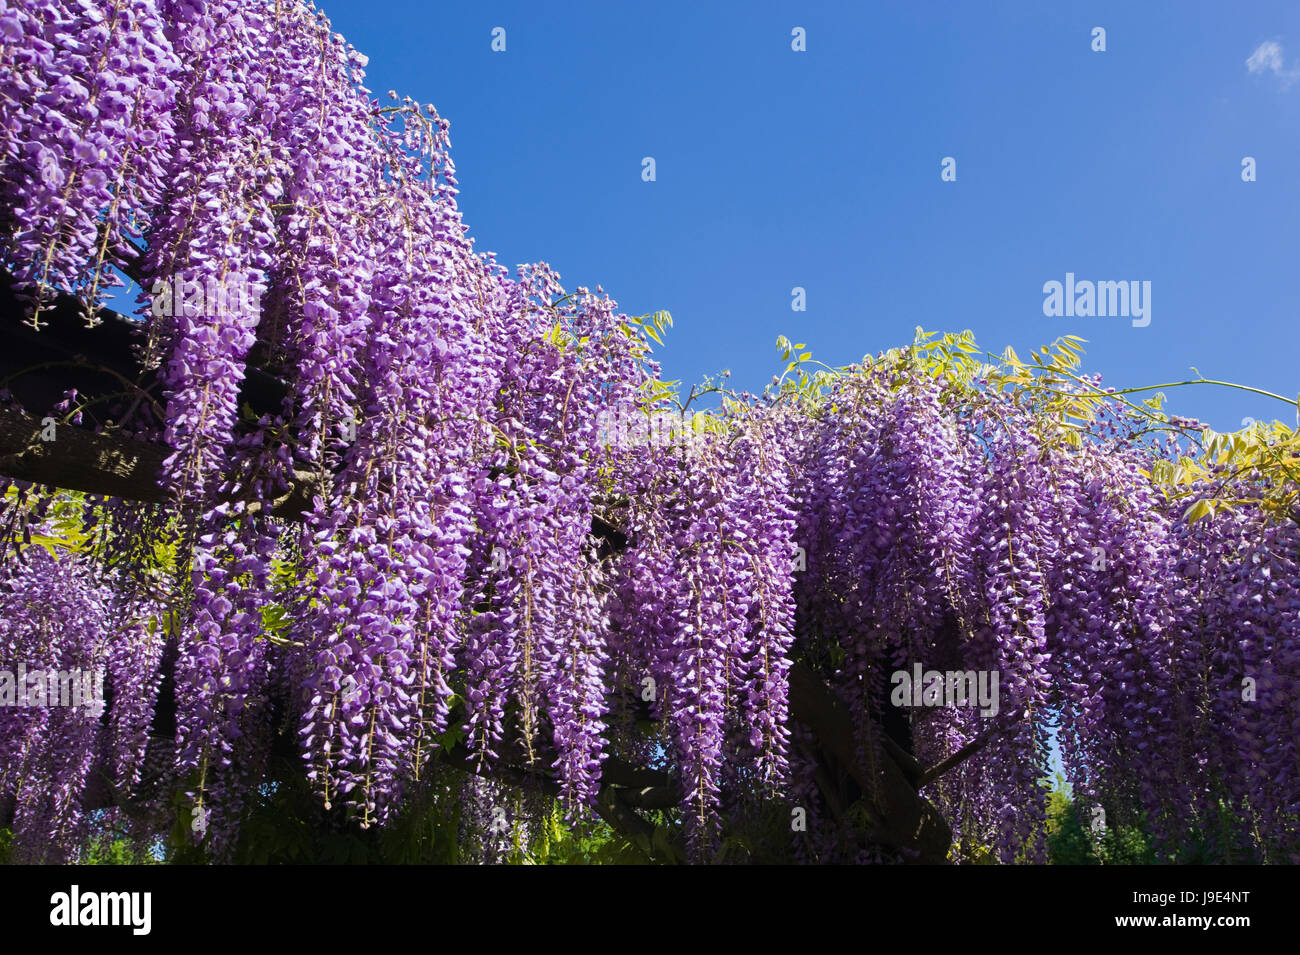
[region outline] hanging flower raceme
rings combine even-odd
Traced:
[[[123,656],[150,656],[153,643],[146,632],[118,616],[111,590],[93,580],[91,568],[71,554],[57,555],[33,544],[5,566],[0,579],[0,812],[12,817],[16,857],[25,861],[61,863],[74,858],[86,831],[82,799],[105,732],[105,676],[121,679]],[[138,761],[138,751],[129,737],[138,724],[126,706],[114,717],[115,757],[128,764]],[[125,680],[114,690],[128,694],[132,687]]]
[[[0,12],[0,162],[3,166],[3,204],[0,208],[0,259],[23,290],[38,302],[29,320],[40,326],[40,303],[56,291],[74,291],[83,297],[92,316],[108,288],[124,284],[112,269],[122,256],[134,257],[139,240],[155,226],[169,182],[167,158],[175,147],[175,102],[183,68],[160,4],[152,0],[127,0],[113,5],[45,0],[4,5]]]

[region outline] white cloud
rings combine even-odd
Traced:
[[[1283,62],[1281,45],[1274,41],[1265,41],[1259,45],[1246,61],[1250,73],[1258,73],[1267,69],[1275,73],[1281,73]]]
[[[1284,67],[1283,49],[1280,43],[1270,40],[1263,42],[1254,50],[1246,61],[1249,72],[1253,74],[1270,72],[1282,82],[1283,89],[1289,87],[1300,77],[1300,68],[1288,70]]]

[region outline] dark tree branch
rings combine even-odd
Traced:
[[[920,781],[924,774],[924,768],[915,757],[900,746],[886,733],[882,733],[881,738],[887,752],[903,771],[909,782],[915,789],[919,789],[921,785]]]
[[[825,752],[849,772],[864,793],[872,794],[879,821],[872,835],[884,844],[918,853],[918,861],[925,863],[945,863],[951,842],[951,829],[939,813],[909,782],[906,775],[886,752],[882,753],[875,779],[858,762],[851,718],[831,692],[830,687],[805,664],[797,661],[791,668],[789,678],[791,713],[814,731]]]
[[[20,480],[91,494],[149,503],[170,503],[172,499],[162,485],[163,463],[170,452],[168,447],[119,435],[100,434],[72,425],[56,424],[53,441],[42,441],[43,424],[33,417],[18,411],[0,409],[0,474]],[[311,508],[311,497],[316,487],[316,474],[298,471],[288,491],[270,503],[273,515],[294,520]],[[256,500],[250,504],[250,512],[264,506]]]
[[[1018,714],[1011,719],[991,728],[934,766],[920,774],[918,788],[929,784],[983,749],[993,738],[1009,729],[1017,723],[1026,715],[1026,711]]]
[[[165,447],[120,436],[96,434],[86,429],[70,425],[56,425],[52,441],[42,441],[42,421],[19,411],[0,409],[0,473],[21,480],[94,494],[150,502],[162,502],[166,497],[157,480],[168,452]]]

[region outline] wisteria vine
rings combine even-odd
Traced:
[[[791,696],[792,667],[807,668],[849,717],[855,797],[869,810],[898,759],[929,768],[968,748],[969,758],[915,784],[949,821],[956,844],[982,846],[1010,859],[1042,859],[1043,767],[1053,733],[1079,800],[1141,822],[1165,850],[1199,838],[1230,859],[1300,862],[1300,540],[1300,524],[1250,504],[1192,523],[1152,471],[1183,451],[1145,439],[1121,403],[1107,404],[1080,434],[1019,390],[919,361],[917,350],[865,359],[808,389],[783,383],[759,396],[727,394],[709,414],[660,431],[645,424],[671,408],[642,321],[626,317],[600,288],[566,291],[544,263],[509,271],[475,250],[459,212],[447,122],[430,107],[365,88],[366,59],[300,0],[0,0],[0,258],[38,331],[70,295],[94,325],[113,288],[137,283],[136,359],[157,383],[150,401],[131,394],[97,430],[165,446],[160,505],[6,482],[0,574],[0,672],[84,669],[110,687],[101,709],[17,706],[13,679],[0,712],[0,823],[25,861],[75,860],[95,812],[127,816],[150,838],[176,819],[213,860],[233,858],[251,796],[287,746],[330,817],[363,827],[393,825],[448,763],[546,786],[571,819],[600,808],[610,759],[666,774],[690,859],[720,858],[729,818],[778,819],[758,839],[807,860],[861,862],[908,857],[877,819],[857,826]],[[950,701],[891,700],[891,683],[914,667],[998,675],[996,715]],[[470,817],[491,828],[498,781],[466,786]],[[246,390],[252,369],[281,388],[276,402],[255,407]],[[1076,379],[1066,394],[1100,394],[1096,379]]]

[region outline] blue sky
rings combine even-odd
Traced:
[[[690,382],[728,367],[733,386],[757,390],[779,369],[774,342],[780,333],[809,344],[816,358],[837,365],[910,341],[913,329],[973,330],[984,348],[1026,351],[1066,333],[1088,338],[1085,366],[1120,387],[1188,378],[1189,369],[1292,396],[1300,390],[1300,3],[994,3],[448,3],[423,0],[322,0],[335,28],[371,58],[367,82],[381,97],[389,88],[435,106],[449,120],[463,211],[480,250],[495,250],[502,263],[549,261],[567,286],[601,284],[631,315],[666,307],[677,323],[660,357],[665,376]],[[1045,317],[1043,285],[1069,272],[1081,280],[1151,282],[1150,325],[1135,328],[1127,317]],[[1250,395],[1202,386],[1169,392],[1169,407],[1227,431],[1247,416],[1295,421],[1295,408]],[[941,182],[941,159],[956,159],[956,182]],[[793,287],[806,289],[807,312],[791,311]],[[1258,181],[1242,182],[1242,159],[1255,158]],[[790,49],[795,26],[806,29],[807,52]],[[1092,51],[1092,29],[1106,29],[1106,52]],[[645,156],[656,159],[656,182],[641,180]],[[492,29],[506,30],[506,51],[492,52]]]

